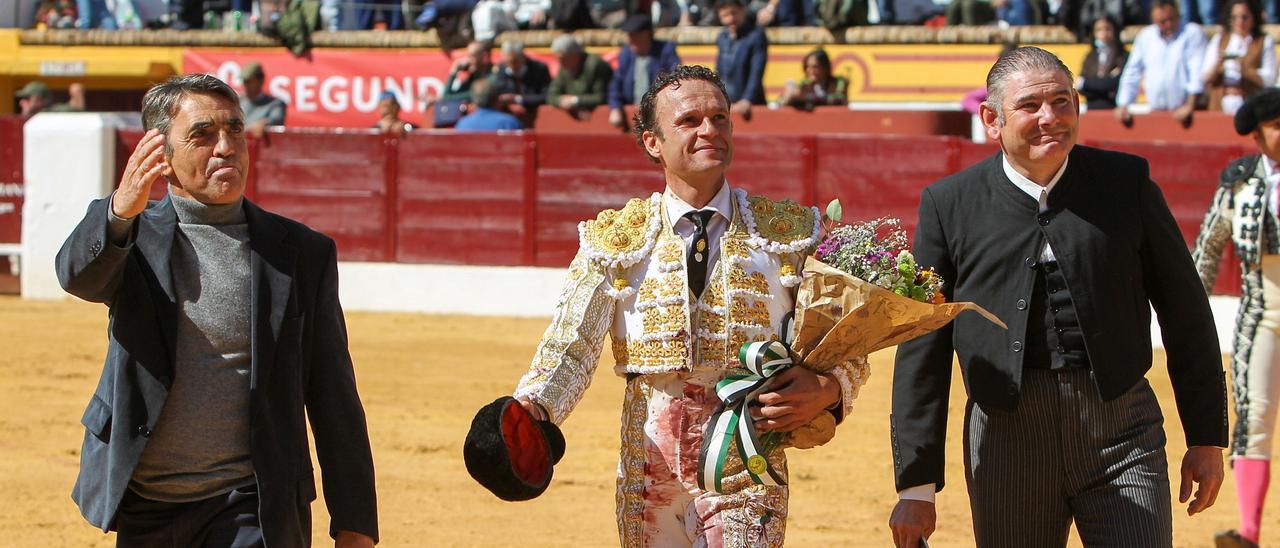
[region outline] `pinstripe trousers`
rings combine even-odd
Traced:
[[[1083,544],[1089,547],[1168,547],[1172,545],[1171,503],[1162,415],[1153,391],[1145,378],[1115,400],[1102,402],[1090,369],[1075,369],[1058,372],[1030,369],[1023,372],[1021,401],[1013,412],[984,407],[968,401],[965,422],[965,464],[976,542],[979,547],[1065,547],[1073,519]]]

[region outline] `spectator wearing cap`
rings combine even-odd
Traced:
[[[31,81],[14,95],[19,99],[20,115],[28,118],[42,112],[82,112],[85,106],[84,93],[84,86],[79,83],[72,83],[69,88],[69,101],[65,103],[54,103],[54,98],[51,90],[46,84],[40,81]]]
[[[261,138],[268,126],[285,126],[286,105],[282,100],[264,92],[265,73],[260,63],[250,62],[243,67],[242,74],[243,92],[240,98],[240,106],[244,113],[245,129],[253,136]]]
[[[30,117],[40,112],[53,105],[53,98],[52,93],[46,84],[40,81],[31,81],[20,90],[14,94],[19,99],[20,113],[22,117]]]
[[[517,117],[525,128],[533,128],[536,119],[537,110],[546,100],[546,95],[552,79],[547,65],[525,55],[523,43],[517,40],[508,40],[502,44],[502,60],[495,69],[493,79],[499,93],[498,108]]]
[[[560,63],[560,69],[548,90],[548,102],[580,119],[586,119],[592,110],[605,102],[607,91],[613,72],[612,68],[599,56],[587,53],[576,39],[571,35],[565,34],[556,38],[552,45],[552,51]]]
[[[385,90],[379,95],[378,110],[380,117],[374,126],[382,133],[399,137],[414,129],[412,125],[400,118],[401,106],[395,93],[390,90]]]
[[[1261,152],[1232,161],[1220,175],[1219,185],[1206,214],[1192,256],[1206,292],[1215,287],[1223,250],[1230,244],[1239,263],[1242,300],[1234,337],[1232,386],[1236,422],[1230,448],[1231,469],[1235,481],[1239,514],[1239,528],[1218,533],[1215,543],[1218,547],[1258,548],[1263,506],[1271,476],[1270,464],[1276,429],[1277,407],[1280,403],[1280,359],[1274,350],[1280,346],[1280,272],[1280,237],[1277,233],[1275,215],[1280,202],[1280,192],[1274,182],[1280,175],[1280,90],[1268,88],[1247,99],[1233,117],[1237,134],[1251,136]]]
[[[768,42],[763,28],[758,26],[749,18],[742,0],[719,0],[716,5],[716,11],[723,28],[717,39],[716,71],[725,85],[732,112],[749,118],[752,105],[765,105],[763,77],[768,55]]]
[[[471,90],[471,112],[459,120],[455,127],[458,132],[488,132],[504,130],[518,130],[522,129],[520,122],[516,117],[508,113],[497,110],[499,91],[493,84],[492,80],[483,80],[475,83]]]
[[[619,52],[617,67],[608,85],[609,123],[615,127],[625,129],[627,124],[623,106],[637,104],[637,99],[642,98],[659,74],[673,69],[681,64],[674,42],[654,40],[654,32],[651,18],[644,14],[633,14],[624,21],[621,30],[627,33],[627,44]]]

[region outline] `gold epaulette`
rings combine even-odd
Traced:
[[[806,252],[816,244],[821,231],[821,218],[816,208],[807,208],[791,200],[772,200],[763,196],[747,196],[745,191],[737,190],[740,210],[752,237],[752,243],[760,247],[776,253]]]
[[[628,267],[640,261],[652,250],[661,227],[659,195],[655,193],[649,199],[633,198],[620,210],[608,209],[600,212],[595,219],[582,222],[579,226],[580,246],[590,259],[606,267]]]

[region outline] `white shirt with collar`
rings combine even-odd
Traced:
[[[714,270],[720,254],[720,239],[727,230],[733,214],[733,194],[726,180],[717,193],[708,204],[700,209],[716,211],[707,224],[708,251],[706,274],[708,278]],[[687,250],[692,241],[696,228],[693,222],[683,216],[688,212],[700,210],[685,202],[669,189],[664,190],[663,200],[668,222],[681,238]]]
[[[1042,186],[1034,182],[1017,172],[1010,163],[1007,156],[1002,155],[1002,165],[1004,173],[1010,182],[1017,188],[1038,201],[1040,213],[1048,210],[1048,195],[1064,174],[1069,161],[1065,161],[1047,185]],[[900,500],[915,500],[934,503],[936,495],[936,483],[930,483],[904,489],[898,493]],[[1041,262],[1050,262],[1056,260],[1048,241],[1045,242],[1039,258]]]
[[[1270,214],[1279,219],[1280,219],[1280,188],[1278,188],[1280,181],[1280,168],[1275,161],[1264,155],[1262,156],[1263,172],[1263,180],[1266,185],[1267,201],[1267,205]]]
[[[1046,186],[1042,186],[1032,181],[1015,170],[1008,160],[1007,156],[1002,156],[1002,162],[1005,175],[1014,186],[1039,202],[1039,212],[1045,212],[1048,208],[1048,198],[1049,194],[1061,178],[1067,167],[1069,161],[1065,161]],[[1056,260],[1048,241],[1046,241],[1039,258],[1040,262],[1051,262]]]
[[[1155,25],[1150,25],[1142,29],[1134,40],[1130,54],[1122,73],[1116,100],[1118,106],[1127,106],[1137,99],[1140,83],[1147,103],[1154,110],[1173,110],[1183,105],[1189,95],[1194,95],[1203,92],[1202,59],[1207,46],[1207,41],[1200,26],[1193,22],[1181,26],[1172,38],[1166,40]]]

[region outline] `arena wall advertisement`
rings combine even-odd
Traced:
[[[297,127],[371,127],[378,118],[376,110],[379,95],[386,89],[395,93],[407,118],[416,120],[424,109],[423,96],[429,91],[439,94],[453,61],[439,50],[417,51],[367,51],[313,50],[309,56],[297,58],[287,52],[246,52],[191,49],[184,56],[184,73],[201,72],[215,75],[242,92],[241,69],[247,63],[256,61],[262,64],[267,76],[267,92],[288,102],[287,125]]]

